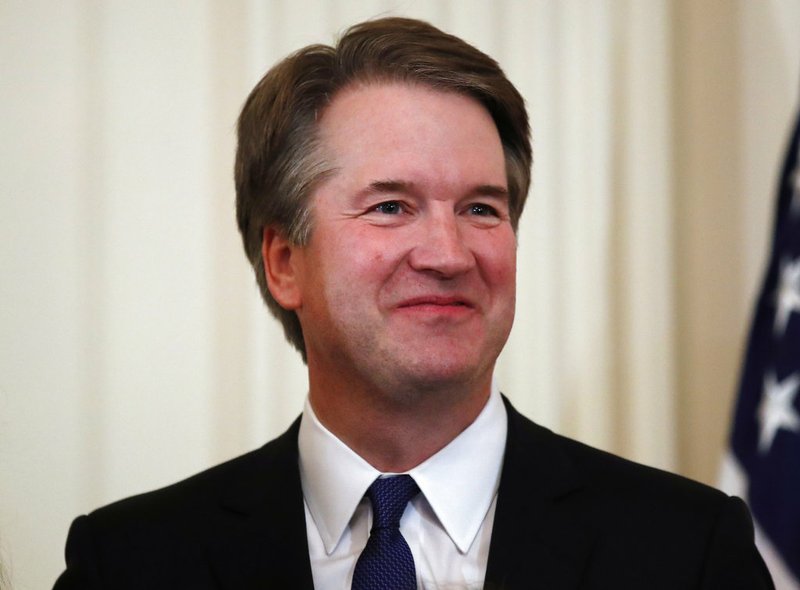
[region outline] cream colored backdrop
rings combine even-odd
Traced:
[[[388,12],[421,17],[465,38],[499,59],[529,101],[534,133],[534,187],[520,230],[518,320],[497,374],[502,388],[528,416],[559,431],[635,459],[714,483],[724,441],[750,307],[762,271],[778,167],[800,80],[800,3],[796,0],[518,0],[364,1],[234,0],[0,0],[0,502],[0,555],[18,589],[48,588],[63,565],[63,544],[70,519],[101,504],[171,482],[264,442],[284,428],[300,409],[306,385],[302,366],[262,307],[235,233],[231,174],[235,117],[249,89],[273,61],[303,44],[325,41],[354,21]]]

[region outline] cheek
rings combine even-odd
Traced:
[[[318,272],[326,278],[324,287],[329,294],[336,294],[340,298],[345,294],[356,299],[372,291],[370,287],[384,282],[390,274],[396,246],[386,239],[377,239],[371,232],[352,228],[342,228],[341,231],[329,233],[325,241],[325,249],[320,257]]]
[[[480,257],[481,265],[487,281],[497,287],[506,287],[514,290],[516,285],[516,240],[505,237],[489,242],[483,250]]]
[[[395,264],[402,256],[402,245],[404,241],[398,233],[379,228],[367,227],[343,228],[337,239],[337,245],[342,264],[348,268],[344,269],[349,276],[357,276],[366,282],[376,281],[388,275]]]

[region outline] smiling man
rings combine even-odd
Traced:
[[[358,82],[341,91],[319,120],[319,139],[332,172],[314,189],[311,207],[312,230],[308,242],[298,247],[274,229],[268,231],[262,249],[270,291],[282,308],[295,311],[301,323],[309,374],[311,407],[323,425],[369,463],[383,471],[404,472],[438,452],[474,421],[488,400],[494,363],[508,336],[513,321],[515,288],[515,237],[510,215],[503,146],[490,114],[477,101],[464,95],[401,82]]]
[[[75,520],[67,545],[67,568],[55,588],[306,588],[329,589],[498,588],[587,589],[753,589],[773,587],[754,545],[750,519],[741,501],[680,477],[637,465],[553,434],[520,416],[492,384],[493,369],[514,321],[517,226],[529,186],[531,155],[527,116],[522,99],[494,61],[461,40],[420,21],[392,18],[363,23],[348,30],[335,47],[310,46],[288,57],[267,73],[250,95],[240,116],[236,174],[238,223],[263,296],[308,366],[309,392],[303,414],[284,435],[256,451],[164,489],[113,504]]]

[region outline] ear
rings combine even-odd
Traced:
[[[267,284],[271,294],[282,307],[288,310],[296,310],[302,305],[302,295],[299,281],[297,259],[299,247],[291,243],[280,233],[273,228],[267,227],[263,230],[261,250]]]

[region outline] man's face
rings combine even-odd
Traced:
[[[299,296],[297,310],[303,328],[310,371],[320,371],[354,386],[363,385],[387,391],[420,391],[448,385],[488,387],[494,363],[512,327],[515,299],[516,241],[509,217],[504,155],[496,127],[487,110],[474,99],[421,86],[377,84],[353,86],[341,92],[323,114],[320,124],[322,147],[336,171],[312,195],[312,234],[308,244],[292,252]]]

